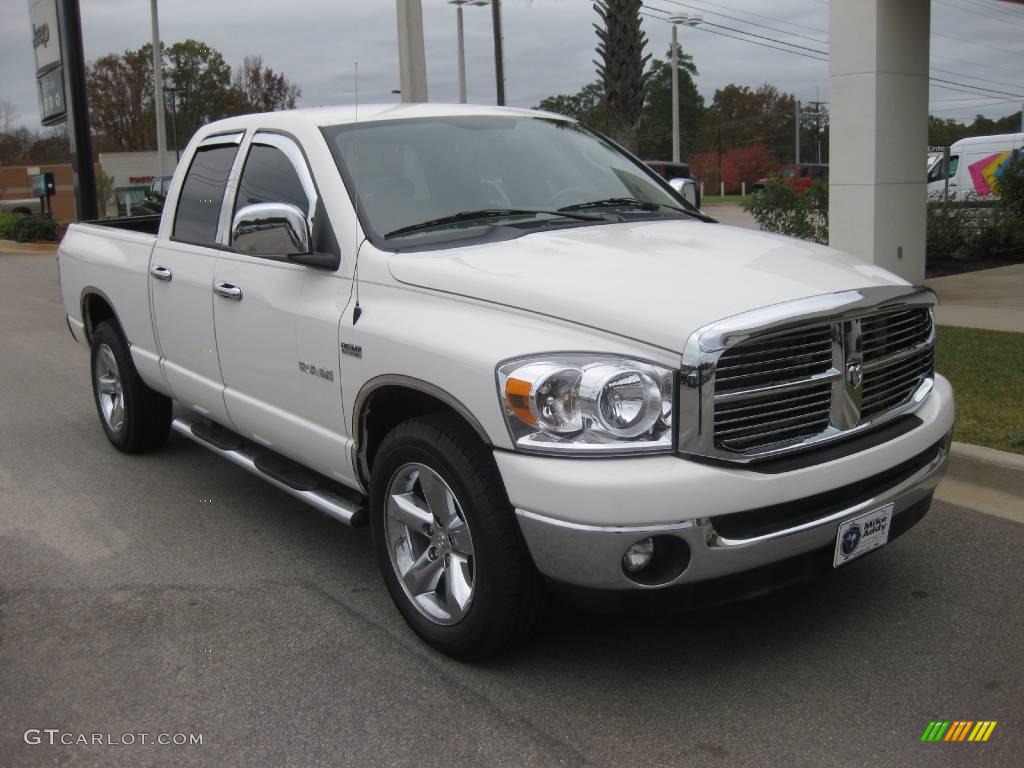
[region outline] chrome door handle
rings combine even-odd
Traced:
[[[243,295],[242,289],[232,284],[224,282],[219,282],[214,285],[214,292],[223,297],[231,300],[240,301]]]
[[[150,273],[154,278],[165,281],[170,281],[172,278],[172,273],[170,269],[159,265],[153,265],[150,269]]]

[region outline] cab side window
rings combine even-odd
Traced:
[[[279,148],[254,143],[251,148],[242,173],[236,198],[235,212],[248,205],[267,202],[282,203],[289,203],[300,209],[304,215],[309,215],[309,203],[302,183],[290,159]]]
[[[237,144],[226,144],[201,147],[197,150],[185,179],[178,201],[172,238],[177,240],[215,247],[219,217],[229,174],[237,152]]]

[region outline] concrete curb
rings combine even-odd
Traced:
[[[0,254],[17,255],[56,255],[59,243],[20,243],[15,241],[5,240],[0,240]]]
[[[946,475],[936,491],[936,498],[981,512],[1024,524],[1024,456],[968,444],[953,442],[951,449],[951,455]]]
[[[991,465],[1014,471],[1024,472],[1024,455],[1007,452],[971,444],[960,443],[954,441],[951,446],[951,455],[964,461]]]

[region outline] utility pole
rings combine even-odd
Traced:
[[[492,12],[492,22],[494,41],[496,88],[496,102],[498,106],[505,106],[505,98],[502,32],[501,21],[500,0],[492,0],[491,4]]]
[[[400,74],[401,102],[424,102],[428,101],[421,0],[396,0]]]
[[[813,108],[815,119],[816,161],[820,165],[822,161],[821,154],[821,123],[822,109],[825,105],[825,102],[817,101],[812,101],[807,105]]]
[[[159,31],[158,14],[158,0],[151,0],[152,51],[153,61],[154,95],[154,110],[156,122],[158,162],[159,173],[161,177],[171,175],[167,165],[167,141],[165,119],[165,109],[163,93],[162,53]]]
[[[90,220],[98,218],[96,183],[86,85],[84,51],[78,0],[59,0],[57,7],[66,91],[68,96],[67,115],[68,132],[76,205],[78,220]]]
[[[800,130],[801,108],[800,102],[798,99],[795,103],[795,163],[799,165],[801,156],[800,149]]]

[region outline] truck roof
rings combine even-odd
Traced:
[[[344,124],[360,122],[399,119],[441,117],[462,115],[495,116],[546,117],[572,121],[571,118],[553,113],[529,109],[480,105],[427,103],[393,104],[359,104],[358,109],[353,105],[306,108],[245,115],[218,120],[203,127],[200,132],[204,135],[235,129],[248,128],[256,121],[262,125],[282,128],[300,123],[320,126]]]

